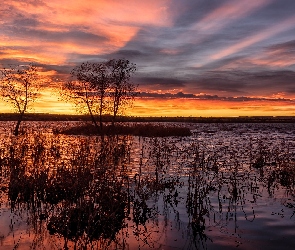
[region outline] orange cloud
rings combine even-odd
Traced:
[[[26,62],[30,62],[34,63],[36,62],[50,64],[52,63],[53,64],[63,63],[64,62],[64,58],[58,58],[58,56],[55,57],[55,56],[49,53],[38,53],[28,50],[21,49],[17,50],[10,49],[6,49],[4,54],[2,55],[0,55],[0,59],[10,58],[11,59],[17,59],[20,61]]]
[[[35,30],[42,30],[59,32],[68,31],[73,28],[107,38],[105,42],[93,44],[86,44],[87,52],[82,43],[76,44],[70,43],[64,44],[64,48],[56,48],[63,53],[62,49],[69,49],[78,53],[105,53],[113,51],[123,46],[132,39],[141,27],[145,25],[164,26],[171,25],[171,18],[166,8],[167,0],[134,1],[94,0],[63,1],[62,5],[59,0],[47,1],[41,4],[13,0],[8,3],[29,18],[37,15],[38,25]]]
[[[102,24],[120,22],[136,25],[135,26],[148,24],[158,26],[165,26],[171,22],[169,15],[166,8],[168,1],[166,0],[156,0],[142,1],[130,0],[126,1],[104,0],[86,0],[70,1],[72,0],[64,1],[62,5],[59,0],[46,1],[46,5],[40,6],[30,5],[28,10],[28,5],[14,1],[14,5],[27,12],[35,13],[39,14],[42,19],[59,25],[70,25],[75,24],[91,26],[99,23]]]
[[[168,0],[131,1],[99,0],[78,0],[76,1],[66,0],[61,3],[60,0],[43,1],[20,1],[14,0],[8,1],[4,0],[4,4],[1,9],[5,15],[5,21],[1,21],[2,24],[11,25],[12,28],[16,28],[13,24],[20,16],[25,19],[34,20],[33,26],[24,27],[23,37],[20,29],[18,35],[8,36],[0,35],[0,59],[15,59],[19,61],[23,61],[36,62],[44,64],[58,65],[67,64],[76,59],[78,55],[93,55],[111,53],[126,45],[137,33],[140,29],[146,25],[161,26],[167,26],[172,25],[172,19],[167,9]],[[82,36],[78,34],[71,38],[71,32],[81,32]],[[89,39],[83,39],[83,35],[90,35]],[[70,33],[70,36],[64,35],[62,33]],[[31,36],[26,33],[30,32]]]

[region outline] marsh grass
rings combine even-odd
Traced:
[[[126,227],[126,218],[130,217],[136,226],[137,230],[142,230],[149,219],[156,217],[155,207],[147,205],[151,199],[167,189],[174,190],[177,184],[173,178],[164,178],[165,165],[169,156],[165,156],[165,163],[161,161],[162,154],[159,150],[154,159],[149,163],[151,168],[155,167],[154,171],[145,174],[138,173],[139,179],[130,177],[126,165],[130,163],[131,138],[127,136],[106,136],[102,142],[99,138],[79,139],[74,143],[69,143],[65,141],[58,135],[51,137],[40,134],[34,135],[22,135],[17,138],[13,137],[6,148],[1,151],[1,176],[8,178],[7,194],[12,211],[25,210],[29,212],[31,224],[36,230],[40,223],[45,221],[50,235],[58,235],[64,238],[64,249],[68,248],[71,241],[77,248],[90,246],[99,240],[100,247],[107,247],[117,242],[118,233]],[[153,146],[160,150],[158,141]],[[147,238],[142,240],[147,243]],[[166,148],[163,154],[167,154]]]
[[[223,231],[230,231],[233,237],[240,238],[239,222],[238,218],[242,214],[245,219],[252,222],[256,217],[253,206],[262,195],[262,187],[267,187],[268,193],[274,195],[279,187],[294,195],[295,174],[294,163],[290,158],[290,152],[287,144],[283,141],[277,146],[268,145],[264,140],[250,140],[245,152],[240,152],[234,145],[228,146],[213,147],[201,141],[188,142],[179,138],[140,137],[136,138],[128,135],[106,135],[103,139],[99,136],[86,137],[68,136],[61,134],[39,133],[16,136],[1,142],[0,153],[0,162],[1,192],[7,194],[11,212],[26,213],[28,226],[33,228],[35,235],[39,235],[32,244],[32,249],[46,248],[44,238],[51,238],[62,242],[62,249],[129,249],[128,238],[134,238],[138,248],[152,249],[162,247],[164,243],[156,240],[159,235],[165,235],[169,227],[175,226],[187,239],[184,248],[191,249],[206,249],[208,243],[213,241],[210,231],[214,226]],[[185,227],[181,227],[182,221],[180,215],[185,210],[188,221]],[[132,162],[135,146],[138,151],[137,160]],[[284,205],[295,211],[293,202],[289,202]],[[247,161],[241,162],[241,153]],[[264,163],[257,166],[258,160]],[[21,239],[18,239],[17,244],[21,244]]]
[[[122,123],[122,124],[111,125],[107,125],[103,127],[99,134],[112,135],[128,135],[148,137],[158,137],[179,136],[188,136],[192,135],[192,134],[189,128],[169,125],[157,124],[146,124],[136,123],[127,125]],[[55,133],[59,133],[69,135],[98,135],[97,129],[94,125],[90,124],[85,124],[66,129],[59,130],[55,130]]]

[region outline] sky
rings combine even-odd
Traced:
[[[39,66],[43,74],[48,76],[52,81],[48,82],[33,106],[31,112],[51,113],[75,113],[76,109],[72,104],[63,102],[59,96],[58,92],[62,83],[68,79],[71,69],[83,62],[99,62],[111,59],[125,58],[136,64],[137,68],[136,74],[132,77],[132,82],[137,85],[140,93],[134,102],[133,107],[126,110],[126,115],[143,116],[200,116],[295,115],[295,0],[151,0],[147,1],[133,0],[49,0],[2,0],[0,7],[0,65],[2,69],[8,65],[32,63]],[[0,101],[0,112],[14,111]]]

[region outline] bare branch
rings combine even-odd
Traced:
[[[19,113],[19,118],[15,128],[14,134],[18,136],[18,130],[24,114],[27,111],[29,104],[33,102],[37,96],[39,79],[37,72],[38,70],[36,66],[30,65],[25,66],[11,66],[7,68],[0,69],[0,94],[3,98],[6,101],[14,107],[15,111]]]

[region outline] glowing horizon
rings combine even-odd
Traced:
[[[191,117],[227,117],[250,116],[295,116],[295,100],[282,100],[278,99],[268,100],[260,100],[241,102],[225,100],[205,100],[180,98],[176,99],[146,98],[136,98],[133,103],[132,107],[130,107],[121,115],[143,117]],[[37,113],[60,114],[71,114],[69,115],[84,114],[76,110],[75,105],[61,100],[56,96],[53,102],[51,97],[49,99],[52,103],[50,108],[48,108],[48,99],[44,98],[37,100],[35,104],[38,108],[30,108],[27,113]],[[13,109],[9,108],[9,105],[5,105],[0,112],[5,113],[12,113]]]

